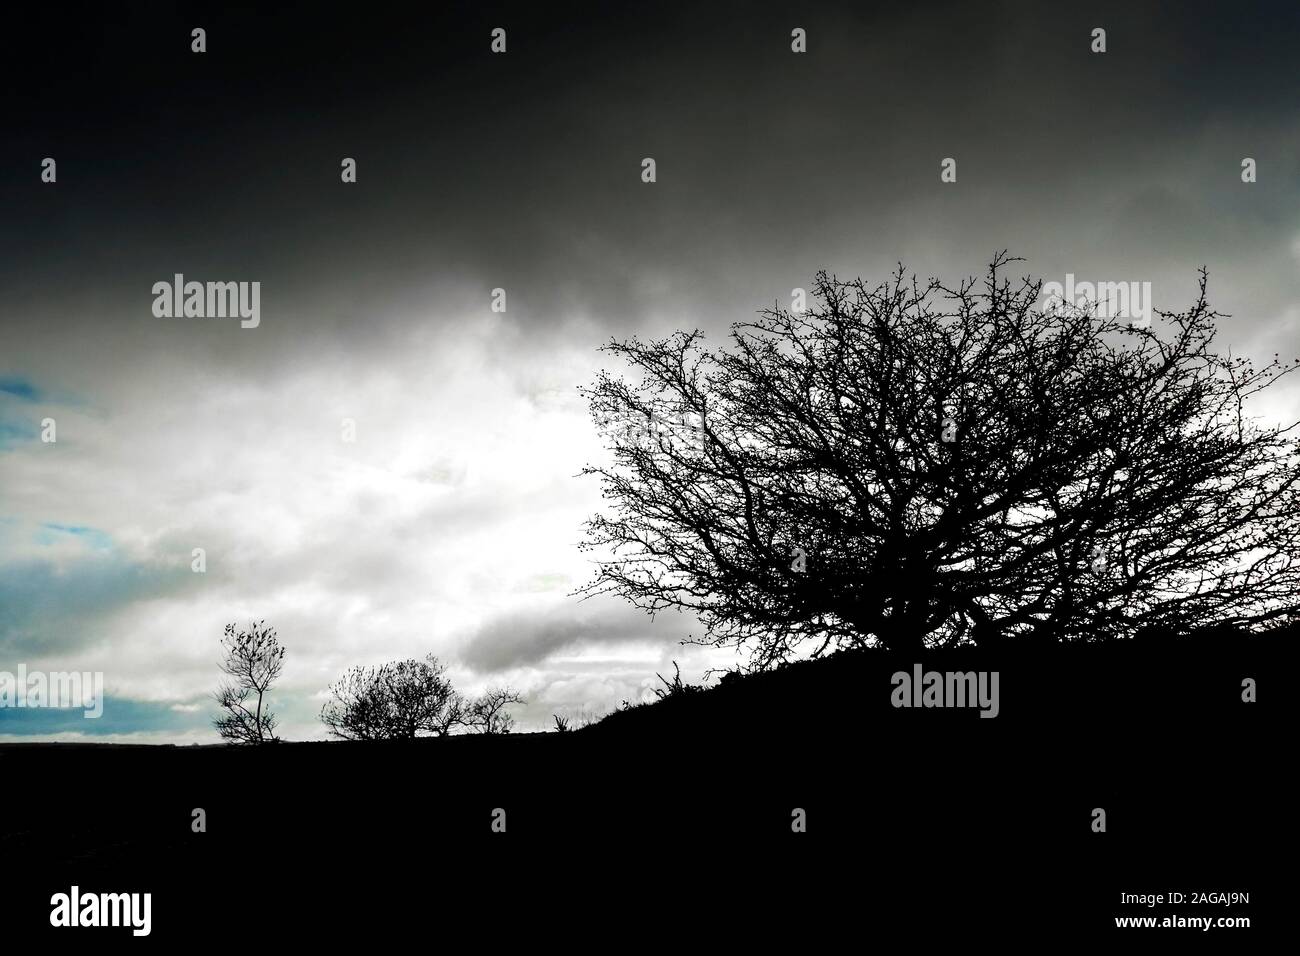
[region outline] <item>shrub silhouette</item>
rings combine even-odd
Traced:
[[[330,688],[331,697],[322,708],[321,719],[332,735],[345,739],[388,739],[447,735],[465,716],[466,702],[453,688],[445,673],[446,669],[432,654],[424,660],[409,659],[373,667],[355,666]]]
[[[505,734],[512,730],[515,722],[513,717],[504,709],[510,705],[523,703],[523,697],[508,687],[499,687],[488,690],[467,707],[460,722],[472,731],[484,734]]]
[[[632,381],[604,371],[584,393],[609,445],[610,461],[583,469],[601,480],[608,508],[588,521],[585,549],[596,552],[598,571],[582,594],[613,593],[652,613],[673,607],[694,612],[707,628],[702,642],[748,647],[756,668],[840,648],[882,645],[911,653],[929,646],[1027,639],[1062,641],[1221,625],[1253,629],[1300,618],[1300,446],[1291,427],[1264,426],[1246,413],[1251,399],[1297,368],[1275,360],[1263,367],[1212,351],[1216,315],[1207,304],[1205,269],[1192,307],[1145,328],[1074,305],[1036,308],[1042,282],[1004,279],[1008,256],[996,256],[982,284],[970,278],[953,287],[897,273],[877,287],[818,274],[807,313],[775,308],[733,328],[729,347],[706,352],[698,330],[655,341],[614,341],[605,350],[629,365]]]
[[[743,673],[737,670],[727,670],[720,675],[717,686],[734,686],[740,682],[743,678]]]
[[[553,714],[556,732],[570,732],[582,729],[596,723],[601,719],[601,715],[584,707],[576,713],[562,714]]]
[[[330,698],[322,708],[320,718],[333,736],[352,740],[408,739],[420,736],[446,736],[458,727],[486,734],[510,733],[515,721],[504,709],[509,705],[523,702],[523,698],[508,687],[491,689],[478,699],[468,700],[454,690],[444,665],[432,654],[422,660],[411,659],[387,663],[377,667],[354,666],[329,688]]]
[[[657,699],[662,700],[666,698],[701,691],[702,687],[683,682],[680,673],[680,666],[673,660],[675,673],[674,679],[670,682],[657,672],[656,677],[664,684],[664,688],[655,688],[654,693]]]

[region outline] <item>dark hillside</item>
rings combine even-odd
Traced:
[[[131,874],[160,897],[159,925],[199,904],[186,887],[216,880],[263,844],[267,871],[306,860],[322,873],[381,873],[416,865],[425,852],[451,853],[465,872],[491,882],[544,859],[562,884],[608,870],[650,879],[663,866],[671,886],[698,875],[743,896],[747,880],[777,863],[816,880],[871,859],[861,879],[879,881],[892,871],[881,861],[935,862],[934,892],[959,909],[1010,886],[1038,918],[1102,912],[1113,890],[1168,881],[1231,885],[1281,854],[1285,835],[1262,829],[1294,802],[1293,743],[1282,730],[1295,701],[1292,685],[1295,630],[1254,637],[1234,634],[1005,651],[953,650],[924,656],[924,671],[999,671],[998,717],[980,719],[977,709],[892,707],[891,675],[917,663],[886,652],[846,653],[620,711],[579,732],[369,743],[284,743],[257,748],[11,745],[0,748],[0,769],[6,782],[3,857],[29,866],[20,892],[38,896],[56,887]],[[208,832],[189,830],[194,807],[207,810]],[[1069,860],[1077,895],[1060,884],[1061,860]],[[1107,810],[1107,833],[1090,831],[1094,808]],[[1242,679],[1258,682],[1258,702],[1242,702]],[[807,833],[790,832],[795,807],[807,812]],[[507,812],[507,834],[490,831],[495,808]],[[916,901],[887,880],[901,907]],[[1043,884],[1029,876],[1044,867],[1057,875]],[[469,889],[443,885],[452,898]]]

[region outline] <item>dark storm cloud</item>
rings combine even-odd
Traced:
[[[45,334],[49,325],[132,321],[157,334],[145,289],[174,271],[210,278],[261,278],[273,318],[261,340],[309,350],[380,340],[415,293],[432,300],[455,295],[451,277],[482,294],[502,284],[530,337],[588,314],[607,332],[669,308],[717,325],[748,315],[820,267],[877,273],[902,256],[923,271],[972,270],[1005,245],[1055,267],[1111,229],[1111,263],[1131,259],[1135,243],[1178,243],[1188,267],[1241,250],[1216,244],[1224,194],[1257,245],[1296,227],[1281,211],[1294,206],[1294,104],[1288,96],[1298,14],[1270,6],[1092,7],[1078,12],[1026,3],[841,9],[826,5],[659,5],[645,10],[602,4],[369,8],[342,21],[325,6],[291,10],[134,7],[111,25],[37,17],[8,31],[19,103],[4,152],[6,312],[22,335]],[[1169,179],[1214,122],[1213,165],[1161,197],[1142,182]],[[1243,154],[1264,154],[1265,177],[1244,196],[1232,170]],[[961,187],[937,194],[939,158],[958,157]],[[60,183],[43,189],[34,172],[42,155],[60,158]],[[511,52],[494,58],[486,47],[490,27],[508,26]],[[340,158],[357,157],[361,179],[354,189],[337,182]],[[188,29],[200,22],[209,30],[209,53],[188,53]],[[795,23],[809,30],[809,54],[789,54],[789,30]],[[637,179],[642,156],[656,157],[660,181],[650,188]],[[1108,28],[1109,53],[1088,53],[1088,30]],[[228,337],[213,348],[214,361],[242,342]]]

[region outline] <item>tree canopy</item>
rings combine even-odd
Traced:
[[[1217,314],[1208,306],[1204,268],[1194,304],[1144,328],[1085,305],[1039,305],[1041,281],[1006,277],[1011,259],[1002,253],[983,276],[952,286],[898,272],[876,286],[819,273],[805,312],[775,307],[733,326],[728,346],[709,351],[698,329],[655,341],[614,341],[605,348],[631,371],[601,374],[584,395],[607,437],[609,459],[583,470],[601,480],[607,507],[588,522],[585,545],[596,557],[598,573],[583,593],[616,593],[651,613],[675,607],[695,613],[707,629],[702,641],[746,645],[759,666],[842,647],[880,645],[900,649],[973,641],[1098,639],[1222,624],[1251,628],[1300,617],[1300,449],[1294,429],[1251,416],[1250,400],[1298,367],[1276,358],[1262,366],[1213,348]]]

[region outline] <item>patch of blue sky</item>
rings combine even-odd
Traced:
[[[0,706],[0,735],[39,736],[76,732],[90,735],[161,732],[174,733],[210,729],[215,706],[205,704],[195,709],[180,709],[169,703],[140,701],[127,698],[104,695],[102,716],[89,718],[84,716],[85,708],[65,708]],[[213,743],[218,742],[214,732]]]
[[[110,550],[113,546],[113,540],[107,532],[93,527],[64,525],[56,523],[43,523],[36,534],[37,544],[48,545],[58,543],[62,536],[70,536],[78,538],[93,550]]]
[[[43,401],[44,395],[34,383],[27,379],[15,376],[0,376],[0,396],[5,396],[29,402]]]

